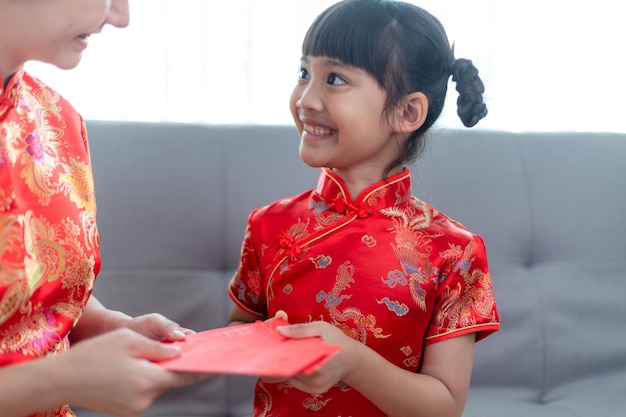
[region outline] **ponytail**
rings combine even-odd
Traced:
[[[456,89],[459,94],[457,101],[457,113],[463,123],[467,127],[472,127],[487,115],[487,106],[483,101],[484,85],[478,74],[478,70],[469,59],[456,59],[452,67],[452,79],[456,84]]]

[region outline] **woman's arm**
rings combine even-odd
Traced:
[[[117,416],[138,415],[144,410],[165,390],[198,381],[206,376],[170,372],[152,362],[176,357],[181,353],[178,347],[151,340],[128,329],[119,329],[89,339],[74,346],[66,352],[20,364],[11,365],[0,368],[0,407],[2,417],[18,417],[57,408],[66,403]]]
[[[105,308],[95,297],[91,296],[78,323],[70,334],[72,345],[69,351],[50,357],[41,358],[26,363],[0,367],[0,408],[3,417],[16,417],[53,409],[65,404],[77,405],[88,409],[105,412],[115,415],[136,415],[150,405],[158,395],[167,389],[192,383],[209,376],[195,375],[170,372],[151,362],[171,358],[181,354],[178,347],[161,343],[160,340],[181,340],[191,331],[183,328],[159,314],[148,314],[133,318],[123,313]]]
[[[75,328],[71,331],[70,336],[72,342],[76,342],[96,336],[118,328],[125,327],[133,318],[121,312],[105,308],[95,296],[91,295]]]

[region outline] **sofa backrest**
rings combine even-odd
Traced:
[[[623,321],[626,316],[626,168],[626,134],[549,133],[511,133],[463,129],[432,131],[424,156],[413,167],[414,193],[484,237],[489,255],[493,283],[501,317],[502,331],[478,343],[472,387],[491,386],[519,388],[534,400],[569,380],[626,367],[626,336]],[[225,325],[230,306],[225,290],[229,277],[236,268],[247,215],[254,208],[315,186],[318,171],[303,165],[298,156],[299,137],[292,126],[218,126],[163,123],[121,123],[88,121],[98,206],[98,221],[102,242],[103,269],[94,291],[106,304],[136,314],[157,310],[198,331]],[[204,387],[203,395],[225,395],[229,400],[214,406],[245,410],[250,381],[233,380],[225,388],[216,382]]]

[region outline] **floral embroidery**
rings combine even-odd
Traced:
[[[65,351],[69,345],[67,336],[80,316],[90,294],[100,267],[99,238],[95,218],[96,210],[92,176],[83,120],[60,96],[20,70],[9,81],[9,92],[0,90],[0,114],[0,167],[5,175],[0,176],[0,309],[0,367]],[[68,406],[62,406],[55,410],[37,414],[48,417],[67,417],[74,416]]]
[[[35,162],[39,163],[43,162],[44,158],[44,149],[39,139],[39,136],[37,130],[32,133],[27,135],[25,141],[27,145],[26,150],[29,155],[35,160]]]
[[[479,339],[498,329],[498,317],[482,240],[443,214],[410,194],[410,177],[407,170],[371,186],[353,201],[343,182],[331,170],[321,169],[317,188],[293,197],[288,204],[277,202],[252,212],[246,228],[239,272],[232,281],[229,291],[234,301],[244,309],[261,316],[270,316],[278,309],[285,310],[293,323],[321,320],[329,322],[350,337],[367,345],[397,366],[415,372],[420,368],[424,346],[469,331],[475,331]],[[278,415],[296,410],[303,416],[314,416],[318,414],[384,416],[375,406],[349,387],[335,386],[318,398],[298,391],[278,384],[265,384],[258,382],[254,416]],[[249,277],[257,277],[252,271],[259,273],[262,290],[257,301],[241,297],[241,293],[257,286]],[[321,401],[328,401],[317,411]]]
[[[86,163],[70,159],[70,164],[64,167],[65,172],[59,175],[60,188],[76,205],[80,209],[85,208],[87,212],[95,215],[96,209],[95,189],[91,169]]]

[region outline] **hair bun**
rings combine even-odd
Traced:
[[[483,101],[484,85],[478,74],[478,70],[473,64],[471,60],[461,58],[455,60],[452,71],[452,80],[456,82],[456,89],[459,94],[457,101],[457,113],[466,127],[471,127],[475,125],[483,118],[487,115],[487,106]]]

